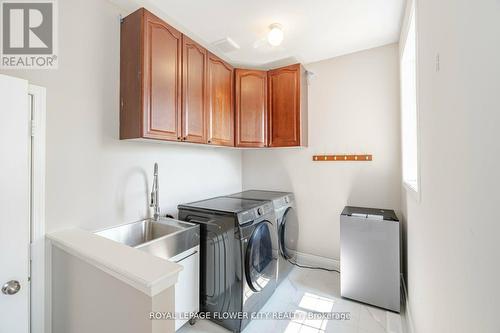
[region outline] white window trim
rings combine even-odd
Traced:
[[[32,146],[32,213],[32,218],[31,222],[32,228],[31,259],[32,257],[31,270],[31,291],[30,304],[31,310],[30,317],[30,333],[39,333],[50,332],[50,310],[46,305],[50,292],[46,287],[45,244],[45,179],[46,123],[46,89],[35,85],[29,85],[28,92],[33,98],[33,110],[32,131],[33,135]],[[49,330],[45,330],[48,326]]]
[[[422,189],[421,184],[421,167],[420,130],[419,93],[420,89],[419,70],[419,38],[418,9],[417,0],[408,0],[407,6],[401,31],[400,42],[400,47],[399,51],[400,55],[400,65],[402,61],[403,52],[407,37],[408,37],[409,24],[413,8],[413,10],[415,29],[415,44],[416,52],[415,56],[416,60],[416,108],[417,154],[417,178],[416,182],[409,183],[404,179],[403,172],[401,173],[402,177],[402,183],[407,193],[411,195],[417,202],[420,202]],[[401,117],[401,139],[403,135],[403,117]],[[401,164],[403,167],[403,147],[401,144]],[[400,108],[402,113],[402,98],[400,98]],[[400,96],[402,95],[401,84],[400,85]],[[402,80],[401,71],[400,72],[400,80]]]

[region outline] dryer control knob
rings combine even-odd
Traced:
[[[263,210],[262,207],[259,207],[257,210],[257,212],[259,216],[263,214]]]
[[[287,195],[285,198],[285,203],[287,203],[287,205],[290,201],[289,197]]]

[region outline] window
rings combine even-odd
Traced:
[[[402,169],[403,181],[406,186],[418,193],[419,189],[419,184],[418,177],[419,173],[418,166],[418,128],[417,105],[417,71],[416,50],[415,10],[412,6],[408,21],[406,38],[402,39],[403,45],[400,63],[401,75],[401,100],[402,142]]]

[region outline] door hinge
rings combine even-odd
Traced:
[[[30,243],[29,248],[29,260],[32,261],[33,257],[33,243]]]
[[[34,243],[30,242],[28,248],[29,256],[28,265],[29,263],[28,275],[27,279],[28,283],[31,283],[32,268],[33,262],[33,244]]]
[[[35,137],[36,135],[36,125],[35,121],[31,120],[30,122],[31,136],[31,137]]]

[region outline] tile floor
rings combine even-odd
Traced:
[[[339,273],[296,268],[289,276],[277,289],[272,297],[261,310],[261,312],[293,312],[297,313],[324,312],[350,312],[350,320],[297,319],[289,320],[254,320],[245,328],[244,333],[265,333],[269,332],[278,333],[330,333],[403,333],[402,322],[401,318],[398,314],[345,299],[340,297],[340,278]],[[214,323],[207,320],[198,320],[194,326],[187,324],[177,332],[182,333],[199,333],[203,332],[216,333],[225,333],[229,331]]]

